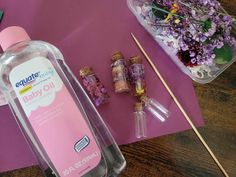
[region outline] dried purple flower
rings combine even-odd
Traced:
[[[216,57],[215,52],[214,54],[215,49],[220,49],[226,44],[235,49],[236,45],[236,40],[231,34],[232,29],[233,21],[232,17],[221,12],[220,3],[216,0],[155,0],[151,3],[145,3],[145,6],[148,6],[152,8],[145,8],[146,11],[141,14],[149,14],[144,18],[147,20],[147,24],[151,24],[153,29],[157,31],[161,37],[161,38],[168,46],[178,50],[178,56],[181,61],[187,66],[192,66],[205,64],[208,65],[212,65]],[[157,14],[167,14],[164,16],[170,16],[167,22],[164,18],[160,18]],[[174,7],[178,9],[176,11],[172,11]],[[178,45],[178,47],[175,46],[176,42]],[[173,43],[170,39],[174,39]],[[155,9],[155,14],[153,10],[153,9]],[[166,24],[165,26],[162,24]]]
[[[107,91],[104,86],[99,79],[93,72],[92,68],[88,67],[85,67],[80,70],[80,75],[82,79],[82,82],[90,96],[94,102],[96,106],[100,106],[100,105],[105,103],[108,102],[109,95],[108,95]]]

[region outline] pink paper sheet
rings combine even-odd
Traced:
[[[126,5],[126,0],[119,0],[115,1],[107,0],[94,1],[82,0],[26,0],[22,1],[10,0],[0,0],[0,8],[5,11],[5,16],[0,26],[1,30],[7,26],[16,25],[24,27],[29,33],[32,39],[47,41],[57,46],[63,53],[68,64],[78,79],[78,72],[80,68],[86,65],[92,66],[99,77],[107,88],[111,97],[109,104],[102,106],[98,109],[104,119],[117,142],[121,144],[131,143],[137,141],[134,134],[134,123],[133,110],[134,98],[128,94],[118,95],[114,94],[110,69],[111,60],[110,62],[111,55],[114,51],[119,50],[123,52],[126,58],[137,54],[142,55],[130,37],[130,32],[133,32],[139,39],[167,81],[184,107],[192,118],[193,122],[199,126],[204,124],[191,81],[186,75],[181,72],[151,37],[139,24]],[[8,107],[0,107],[0,171],[5,171],[13,169],[20,168],[36,164],[35,159],[27,145]],[[189,126],[173,101],[146,61],[144,61],[146,72],[146,78],[148,91],[148,95],[156,99],[171,111],[171,116],[164,124],[148,116],[148,137],[151,138],[181,131],[189,129]]]

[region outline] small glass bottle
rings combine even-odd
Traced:
[[[124,60],[124,58],[121,52],[115,52],[112,56],[112,72],[113,80],[116,94],[117,93],[129,92],[130,90],[130,89],[127,77],[127,69]]]
[[[144,65],[142,64],[142,60],[140,56],[135,56],[130,58],[130,62],[131,64],[129,68],[129,71],[131,82],[135,87],[135,96],[141,96],[145,94],[146,93],[146,89],[144,77]]]
[[[137,138],[143,138],[147,137],[147,129],[146,114],[143,110],[143,104],[142,102],[139,102],[135,103],[135,110],[134,114],[135,118],[135,133]]]
[[[156,100],[152,98],[148,98],[147,96],[141,96],[140,98],[143,103],[144,103],[145,107],[145,109],[151,113],[154,117],[159,119],[161,122],[165,122],[167,120],[165,119],[169,117],[169,111],[162,105],[157,101]]]
[[[108,102],[109,95],[108,95],[107,91],[104,86],[101,82],[99,78],[96,76],[92,68],[87,66],[80,70],[80,75],[82,79],[83,84],[94,102],[96,106],[100,106],[100,105]]]

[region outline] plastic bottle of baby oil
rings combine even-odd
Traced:
[[[61,53],[57,48],[50,44],[42,41],[32,41],[23,28],[14,26],[4,29],[0,34],[0,44],[4,52],[0,59],[0,88],[4,94],[21,129],[29,143],[33,151],[37,156],[40,165],[46,177],[115,177],[124,169],[126,162],[119,149],[100,116],[87,95],[66,64]],[[14,94],[10,93],[13,89]]]

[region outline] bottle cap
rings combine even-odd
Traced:
[[[16,26],[12,26],[7,28],[6,28],[0,32],[0,45],[2,48],[4,52],[8,47],[9,47],[17,43],[24,41],[30,40],[30,38],[26,31],[21,27]]]
[[[134,56],[130,58],[130,62],[133,64],[142,63],[142,60],[140,56]]]
[[[118,51],[114,53],[113,52],[112,59],[113,62],[121,59],[124,59],[123,54],[119,51]]]
[[[80,76],[83,77],[87,76],[88,75],[93,74],[93,69],[91,67],[87,66],[86,66],[81,69],[80,70]]]

